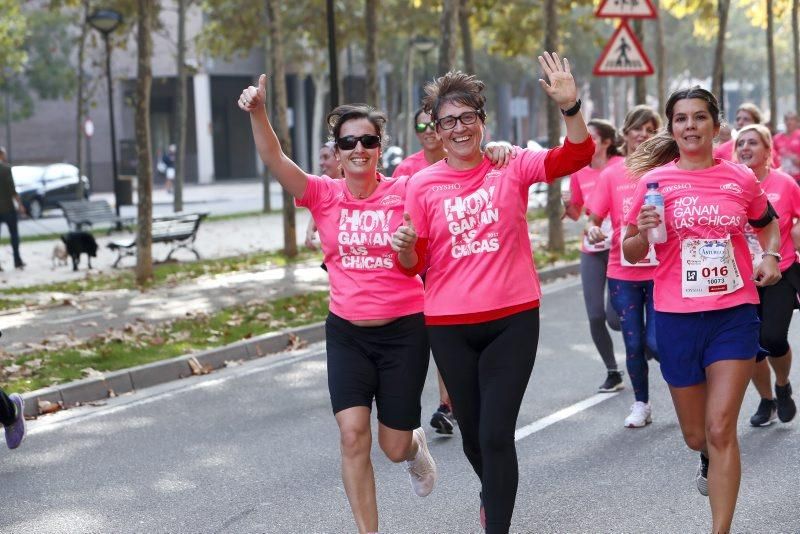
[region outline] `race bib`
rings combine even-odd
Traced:
[[[611,246],[611,239],[613,232],[613,227],[609,218],[608,217],[601,222],[600,229],[606,237],[606,239],[600,242],[594,244],[590,243],[586,234],[584,234],[583,241],[583,246],[585,251],[594,252],[609,250]]]
[[[686,239],[681,242],[682,282],[682,297],[691,298],[728,294],[740,289],[744,284],[739,270],[736,263],[731,242],[729,237],[721,239]]]
[[[624,267],[652,267],[658,265],[658,261],[655,252],[654,245],[650,244],[647,256],[635,264],[629,262],[625,259],[623,247],[623,240],[621,236],[619,244],[620,248],[620,264]]]

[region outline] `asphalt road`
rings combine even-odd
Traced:
[[[338,435],[327,395],[324,347],[318,345],[114,399],[103,406],[74,409],[29,423],[30,436],[19,450],[0,454],[0,498],[4,504],[0,531],[17,533],[68,532],[353,532],[353,523],[339,476]],[[519,418],[517,443],[521,477],[512,531],[542,533],[668,533],[707,532],[710,522],[708,503],[693,487],[697,455],[684,446],[666,388],[656,367],[650,367],[654,423],[643,429],[625,429],[621,424],[633,399],[630,387],[618,394],[599,396],[593,392],[603,377],[603,367],[591,344],[577,281],[567,280],[547,286],[542,301],[542,332],[538,359]],[[413,495],[403,468],[384,459],[375,446],[374,457],[382,532],[478,532],[478,482],[460,451],[460,437],[442,438],[428,431],[430,446],[441,472],[436,490],[424,500]],[[734,532],[799,533],[800,457],[797,422],[760,429],[749,428],[746,421],[758,400],[751,389],[746,398],[740,426],[744,473]],[[425,419],[438,403],[432,370],[423,398]],[[622,359],[621,339],[616,337],[617,358]],[[794,371],[793,381],[800,385],[800,372]]]

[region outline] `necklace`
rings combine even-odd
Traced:
[[[370,192],[366,193],[360,191],[356,193],[351,189],[349,184],[346,185],[351,195],[360,200],[368,198],[377,187],[380,181],[379,179],[376,179],[374,183],[375,183],[375,187]]]

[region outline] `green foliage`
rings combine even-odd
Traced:
[[[20,2],[16,0],[0,0],[0,11],[2,15],[2,22],[0,22],[0,71],[4,74],[8,74],[21,71],[27,60],[27,56],[23,47],[27,33],[27,22],[20,8]]]

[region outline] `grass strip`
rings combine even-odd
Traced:
[[[129,324],[120,330],[110,330],[87,341],[71,343],[57,348],[43,344],[39,350],[13,360],[6,356],[0,380],[0,387],[9,392],[29,391],[90,376],[96,372],[114,371],[228,344],[255,336],[324,320],[328,312],[328,291],[320,291],[269,301],[255,300],[242,305],[224,309],[210,314],[196,313],[177,320],[155,324],[140,322]]]
[[[267,251],[231,257],[202,260],[191,262],[167,262],[154,265],[153,281],[146,287],[150,288],[181,283],[206,275],[213,275],[248,270],[267,264],[274,266],[282,266],[321,257],[321,253],[310,251],[301,251],[295,258],[289,258],[281,251]],[[34,293],[61,293],[76,294],[88,291],[130,289],[136,288],[134,269],[124,269],[116,273],[94,275],[90,273],[85,278],[78,280],[0,289],[0,294],[19,295]]]

